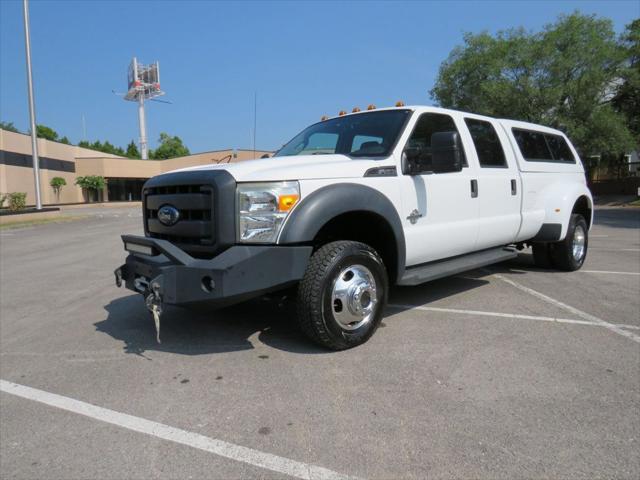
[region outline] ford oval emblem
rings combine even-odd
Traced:
[[[173,226],[179,221],[180,217],[180,213],[178,209],[171,205],[164,205],[158,210],[157,215],[158,220],[165,226]]]

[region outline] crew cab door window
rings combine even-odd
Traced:
[[[459,133],[453,118],[449,115],[436,113],[425,113],[420,116],[408,141],[405,148],[419,149],[421,153],[420,168],[423,172],[432,170],[430,167],[432,160],[431,140],[434,133],[443,132],[455,132]],[[462,155],[462,164],[464,168],[468,166],[464,152],[464,148],[460,144],[460,148]]]
[[[496,132],[492,124],[486,121],[475,119],[465,118],[465,122],[471,135],[476,151],[481,168],[506,168],[507,166],[504,150]]]

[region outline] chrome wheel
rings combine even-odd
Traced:
[[[376,281],[370,270],[362,265],[352,265],[342,270],[332,285],[331,306],[333,317],[344,330],[355,330],[371,321],[375,314],[378,298]]]
[[[586,237],[586,233],[584,229],[579,225],[575,227],[572,245],[572,253],[575,261],[580,263],[585,253]]]

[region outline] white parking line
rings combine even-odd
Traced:
[[[526,320],[584,325],[602,327],[599,323],[583,320],[568,319],[553,317],[537,316],[521,314],[514,314],[498,312],[458,309],[435,307],[431,307],[419,305],[397,304],[388,304],[389,309],[416,310],[443,313],[449,313],[476,316],[483,316],[512,319]],[[636,330],[640,330],[640,326],[625,324],[613,324],[617,327]]]
[[[425,311],[480,316],[498,317],[502,318],[517,319],[540,321],[561,323],[565,323],[586,325],[599,326],[597,323],[589,321],[558,318],[553,317],[535,316],[520,314],[513,314],[497,312],[470,310],[457,309],[434,307],[394,304],[387,305],[392,308],[403,309],[413,309]]]
[[[590,250],[611,251],[635,252],[640,252],[640,248],[615,248],[595,247],[589,247]]]
[[[329,480],[356,479],[331,470],[226,442],[201,435],[142,418],[100,407],[81,401],[3,380],[0,380],[0,391],[58,408],[131,430],[212,453],[216,455],[276,472],[285,475],[307,480]]]
[[[492,274],[493,276],[514,287],[529,294],[572,313],[590,322],[596,323],[605,328],[617,334],[628,338],[640,344],[640,336],[622,329],[622,327],[605,321],[595,316],[582,311],[578,309],[521,284],[503,276],[503,275],[492,272],[488,270],[484,270]]]
[[[579,270],[585,273],[604,274],[610,274],[625,275],[640,276],[640,273],[636,272],[629,272],[609,271],[588,270]]]

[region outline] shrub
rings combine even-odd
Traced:
[[[8,196],[7,194],[0,193],[0,208],[2,208],[4,207],[4,203],[6,200]]]
[[[60,177],[55,177],[51,179],[50,184],[59,200],[60,191],[62,187],[66,185],[66,181],[64,178]]]
[[[8,194],[9,204],[9,209],[12,211],[16,211],[24,209],[26,205],[26,198],[27,194],[24,192],[14,192]]]
[[[87,176],[81,176],[76,178],[75,184],[79,186],[84,189],[91,190],[101,190],[106,186],[106,181],[103,176],[93,175]]]
[[[85,201],[90,202],[100,199],[100,193],[105,186],[106,185],[106,181],[104,177],[95,175],[90,175],[88,176],[81,176],[76,178],[75,184],[79,186],[83,189],[83,193],[85,198]]]

